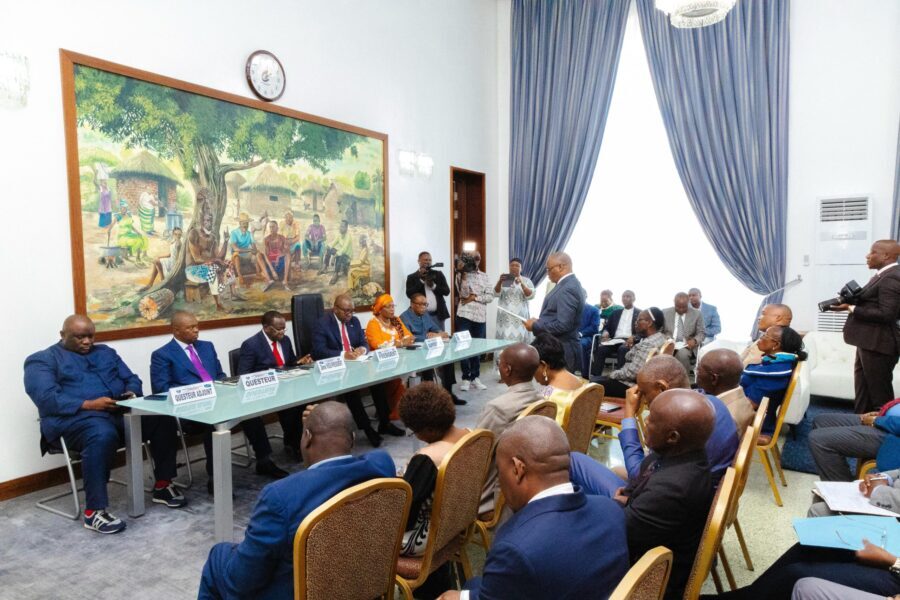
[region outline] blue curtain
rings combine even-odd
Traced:
[[[782,0],[739,0],[723,22],[696,29],[673,29],[664,14],[654,8],[654,0],[636,0],[643,37],[655,90],[677,168],[695,214],[708,238],[728,270],[753,292],[768,296],[764,301],[779,302],[785,282],[788,134],[789,3]]]
[[[898,127],[898,143],[895,173],[895,185],[893,201],[892,221],[891,234],[891,238],[896,241],[900,241],[900,127]]]
[[[564,249],[576,224],[592,179],[601,143],[619,59],[630,0],[513,0],[511,12],[511,121],[509,225],[510,256],[523,259],[523,273],[535,282],[543,278],[546,258],[551,252]]]

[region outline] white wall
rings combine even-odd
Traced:
[[[54,343],[63,318],[73,311],[67,193],[58,49],[64,48],[236,94],[251,96],[243,76],[244,60],[255,49],[273,50],[287,69],[288,84],[281,105],[389,134],[389,164],[391,289],[402,298],[405,274],[414,270],[417,251],[427,249],[445,263],[449,253],[449,165],[455,165],[487,173],[488,245],[492,263],[498,260],[499,219],[506,211],[499,183],[507,177],[498,173],[497,97],[498,7],[482,0],[395,0],[376,2],[341,0],[261,0],[250,4],[233,0],[214,2],[84,2],[19,2],[6,8],[0,28],[0,50],[24,53],[31,61],[31,91],[27,108],[18,111],[0,110],[0,155],[7,221],[0,271],[6,290],[0,303],[6,341],[0,349],[5,401],[0,427],[0,482],[53,467],[60,462],[39,457],[37,411],[22,389],[22,363],[28,354]],[[166,336],[111,343],[148,386],[149,353],[167,340]],[[398,175],[396,153],[400,148],[429,153],[436,163],[431,179],[411,179]],[[222,354],[256,331],[255,326],[205,331],[202,335],[216,344]]]
[[[874,239],[886,238],[889,233],[897,147],[898,118],[900,114],[900,3],[895,0],[868,0],[864,2],[847,2],[840,0],[793,0],[791,8],[790,121],[789,191],[787,271],[790,278],[801,272],[805,282],[786,292],[785,300],[794,310],[796,329],[815,329],[816,302],[835,296],[834,281],[822,281],[836,276],[837,286],[854,277],[862,284],[872,275],[864,267],[849,267],[834,275],[815,267],[814,244],[817,198],[850,194],[870,194],[874,204]],[[810,266],[803,266],[804,255],[810,255]]]

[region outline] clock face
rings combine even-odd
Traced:
[[[278,99],[283,93],[286,81],[284,70],[279,60],[272,54],[266,51],[261,50],[255,52],[248,58],[246,66],[246,75],[248,83],[255,94],[264,101],[271,101]]]

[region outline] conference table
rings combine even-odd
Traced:
[[[244,390],[241,386],[215,382],[216,397],[177,405],[167,396],[165,400],[139,398],[118,402],[130,411],[124,415],[126,446],[126,480],[128,492],[128,514],[133,517],[142,516],[145,510],[141,415],[171,416],[212,426],[214,508],[214,528],[216,541],[232,541],[234,535],[232,490],[231,429],[243,420],[334,397],[341,394],[483,354],[499,351],[513,342],[505,340],[473,339],[464,342],[449,341],[441,348],[418,347],[398,350],[394,359],[377,360],[374,353],[365,361],[346,361],[346,368],[337,372],[322,372],[317,368],[303,371],[293,370],[279,375],[278,384]]]

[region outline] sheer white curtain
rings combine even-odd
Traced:
[[[598,303],[601,289],[612,288],[618,303],[623,289],[634,290],[638,307],[656,306],[663,308],[671,306],[674,293],[694,287],[701,289],[704,299],[718,307],[723,329],[718,339],[742,340],[747,338],[747,324],[756,312],[761,297],[750,291],[728,272],[705,237],[689,204],[674,164],[651,80],[636,12],[633,6],[628,22],[604,137],[593,179],[581,216],[566,250],[573,258],[576,273],[588,293],[590,303]],[[539,310],[545,287],[541,284],[533,309]]]

